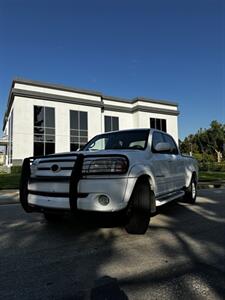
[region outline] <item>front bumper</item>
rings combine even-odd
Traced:
[[[31,178],[30,159],[25,159],[23,164],[20,188],[20,200],[23,207],[27,212],[38,211],[48,209],[74,211],[78,210],[110,212],[117,211],[124,209],[127,204],[124,200],[128,179],[125,175],[118,176],[107,176],[107,178],[90,176],[83,178],[81,170],[82,171],[83,155],[77,155],[70,177],[65,180],[56,180],[54,183],[54,177],[51,182],[44,180],[36,180]],[[101,205],[98,198],[102,195],[109,197],[109,203],[106,205]]]
[[[103,179],[81,179],[78,184],[78,191],[77,195],[76,204],[77,209],[81,210],[94,211],[103,211],[108,212],[117,211],[122,209],[126,207],[126,203],[123,201],[126,188],[127,184],[127,178]],[[28,186],[28,191],[33,191],[28,194],[28,204],[37,206],[55,209],[64,209],[69,210],[71,209],[70,205],[69,196],[68,189],[69,191],[69,183],[57,183],[59,184],[52,183],[41,182],[37,183],[30,183]],[[105,206],[100,204],[98,200],[101,195],[107,196],[109,199],[109,204]],[[40,194],[38,190],[44,191]]]

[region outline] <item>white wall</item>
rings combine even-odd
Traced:
[[[163,109],[167,109],[177,111],[177,106],[168,105],[160,103],[155,103],[144,101],[138,100],[140,101],[138,101],[134,103],[134,108],[136,104],[137,105],[148,107],[151,108]]]
[[[88,140],[97,134],[95,133],[101,133],[101,108],[72,104],[42,100],[38,100],[30,98],[14,97],[14,116],[13,149],[13,159],[23,159],[26,157],[33,155],[33,109],[34,105],[42,106],[51,107],[55,108],[56,141],[55,146],[55,150],[58,154],[58,152],[65,152],[70,151],[70,110],[84,111],[88,113]]]
[[[55,111],[56,133],[56,152],[61,152],[70,151],[70,110],[82,111],[87,112],[88,116],[88,139],[90,139],[98,133],[101,133],[101,108],[96,107],[92,107],[80,105],[55,102],[45,101],[45,106],[55,107]]]
[[[101,101],[101,97],[100,96],[90,95],[79,93],[67,91],[64,91],[53,88],[49,88],[38,86],[29,85],[25,84],[15,83],[14,88],[19,89],[30,91],[46,93],[54,95],[65,96],[74,98],[78,98],[87,100]]]
[[[103,101],[105,105],[109,105],[116,106],[122,107],[120,106],[127,108],[132,108],[133,106],[133,104],[128,102],[126,103],[127,102],[122,102],[114,100],[107,100],[103,98]]]
[[[153,118],[166,119],[167,127],[167,133],[168,133],[173,136],[173,137],[178,144],[178,129],[177,116],[161,114],[150,113],[146,112],[136,112],[134,115],[134,121],[137,125],[138,128],[149,128],[150,126],[150,118]]]
[[[13,148],[13,159],[23,159],[26,157],[32,156],[33,154],[33,110],[32,99],[30,102],[28,99],[24,99],[19,97],[15,97],[14,100],[14,113]],[[39,101],[39,105],[43,105],[43,101]]]
[[[68,103],[41,100],[19,96],[15,96],[11,110],[14,109],[13,136],[13,160],[18,159],[23,159],[26,157],[33,156],[33,115],[34,105],[51,107],[55,108],[56,132],[56,139],[55,148],[56,152],[66,152],[70,150],[70,110],[84,111],[88,113],[88,139],[90,139],[94,136],[105,131],[104,124],[104,116],[114,116],[119,118],[119,129],[146,128],[150,128],[150,117],[155,118],[166,119],[167,123],[167,132],[172,135],[178,143],[178,127],[177,116],[139,111],[133,113],[119,112],[107,109],[102,113],[100,107],[95,107],[84,105],[80,105]],[[15,88],[20,89],[24,89],[32,91],[49,93],[63,96],[76,97],[81,99],[90,100],[99,101],[101,104],[101,97],[97,96],[59,90],[51,88],[31,86],[24,84],[15,83]],[[139,101],[133,104],[116,101],[104,100],[104,104],[129,108],[139,105],[151,108],[160,108],[164,109],[177,110],[176,106],[171,106],[164,104],[149,103],[141,101]],[[74,97],[74,103],[76,100]]]
[[[104,125],[104,116],[108,116],[117,117],[119,118],[119,129],[121,130],[126,129],[130,129],[134,128],[133,122],[133,118],[131,113],[118,112],[114,111],[105,110],[103,114],[102,112],[102,132],[106,131],[105,130]]]

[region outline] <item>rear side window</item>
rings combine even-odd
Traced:
[[[163,133],[164,142],[169,143],[171,146],[171,150],[170,154],[178,154],[178,149],[176,144],[172,137],[168,135],[164,134]]]

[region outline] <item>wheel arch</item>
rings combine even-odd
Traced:
[[[139,173],[137,177],[135,178],[131,178],[133,179],[132,182],[130,180],[130,185],[129,183],[126,190],[125,201],[127,202],[127,206],[128,205],[130,201],[135,188],[140,182],[147,182],[145,183],[149,185],[150,192],[151,190],[154,195],[155,195],[154,190],[154,182],[153,177],[149,174],[143,173]],[[150,202],[151,209],[151,213],[154,213],[156,210],[156,204],[155,197],[151,197],[151,204]]]
[[[197,172],[195,171],[192,172],[192,177],[194,177],[197,181]]]
[[[197,184],[198,179],[197,172],[196,171],[192,171],[189,176],[186,186],[187,189],[191,183],[193,177],[196,181]]]

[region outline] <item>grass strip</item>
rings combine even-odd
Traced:
[[[0,174],[0,189],[17,189],[19,188],[20,174]]]

